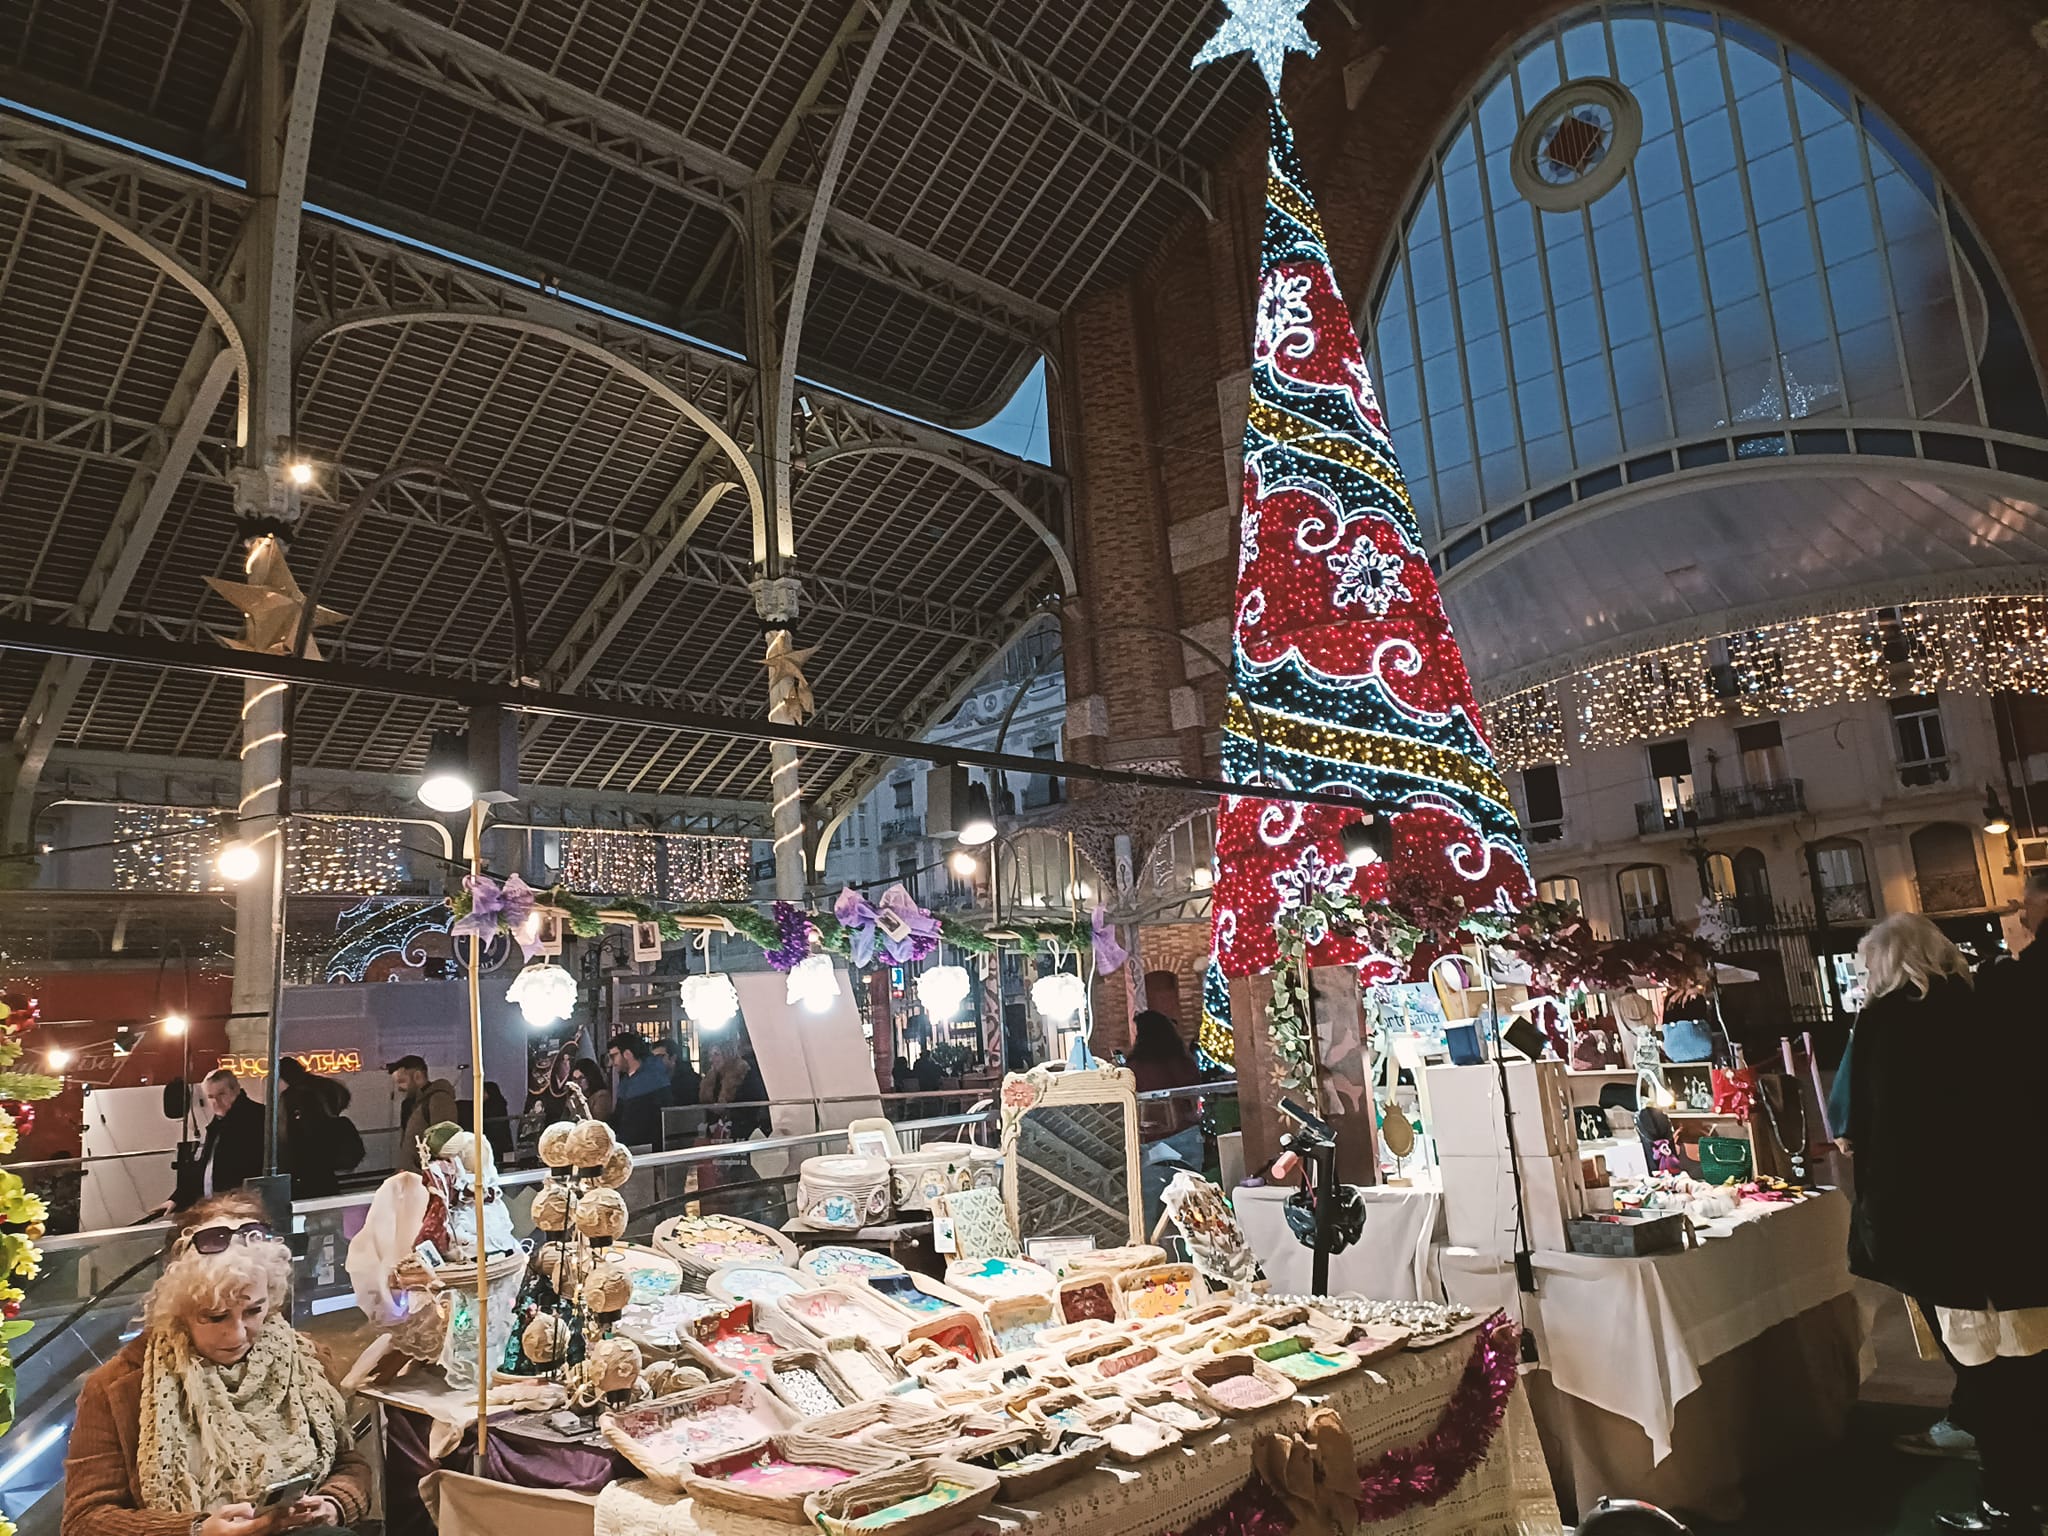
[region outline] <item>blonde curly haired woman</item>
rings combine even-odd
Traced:
[[[144,1331],[85,1381],[66,1462],[62,1536],[267,1536],[308,1527],[351,1527],[369,1516],[369,1466],[352,1446],[343,1398],[327,1378],[311,1343],[292,1328],[285,1305],[292,1271],[289,1250],[266,1226],[260,1205],[248,1195],[228,1193],[191,1209],[144,1306]],[[264,1507],[266,1489],[304,1478],[308,1489],[294,1500]]]

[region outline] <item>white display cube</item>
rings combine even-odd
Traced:
[[[1496,1064],[1430,1067],[1426,1074],[1431,1133],[1441,1156],[1490,1156],[1507,1148],[1507,1129],[1501,1101],[1501,1070]],[[1578,1138],[1570,1101],[1570,1086],[1564,1063],[1517,1060],[1505,1064],[1517,1151],[1524,1157],[1577,1156]]]

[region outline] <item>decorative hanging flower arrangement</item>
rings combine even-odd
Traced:
[[[1055,1023],[1063,1023],[1079,1016],[1087,1002],[1087,989],[1081,978],[1073,972],[1058,972],[1033,981],[1031,990],[1032,1004],[1042,1016]]]

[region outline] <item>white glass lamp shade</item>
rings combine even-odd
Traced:
[[[917,979],[917,992],[920,1002],[934,1019],[956,1019],[970,991],[970,978],[965,968],[957,965],[939,965],[924,970]]]

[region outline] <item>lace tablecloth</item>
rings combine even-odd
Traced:
[[[1027,1508],[998,1505],[976,1523],[975,1536],[1153,1536],[1183,1529],[1228,1501],[1250,1476],[1253,1443],[1261,1431],[1301,1426],[1314,1400],[1299,1397],[1271,1413],[1229,1424],[1135,1467],[1103,1467],[1048,1492]],[[612,1485],[594,1498],[545,1490],[510,1488],[444,1470],[427,1478],[421,1490],[443,1536],[724,1536],[790,1536],[790,1527],[726,1511],[703,1508],[638,1480]],[[1373,1536],[1557,1536],[1563,1529],[1524,1390],[1517,1382],[1504,1419],[1481,1463],[1437,1503],[1361,1529]],[[1417,1443],[1431,1434],[1472,1355],[1468,1335],[1426,1352],[1403,1354],[1342,1379],[1321,1399],[1337,1410],[1350,1430],[1361,1465],[1388,1450]]]

